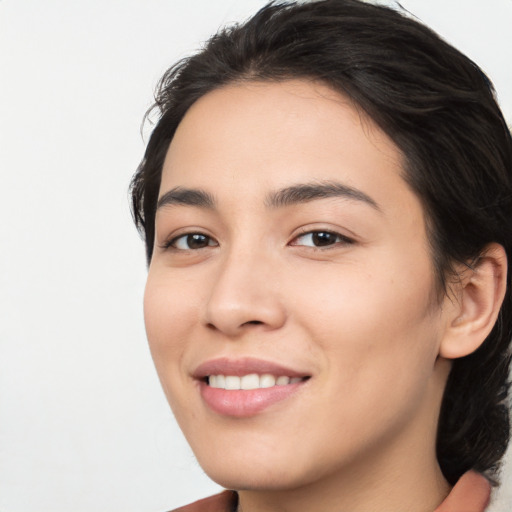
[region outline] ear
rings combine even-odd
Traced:
[[[440,346],[440,356],[449,359],[460,358],[470,354],[479,348],[491,331],[496,321],[506,292],[507,276],[507,257],[504,249],[500,244],[492,243],[485,248],[473,267],[466,267],[460,272],[458,281],[454,283],[448,295],[444,300],[447,306],[445,310],[448,316],[445,331]]]

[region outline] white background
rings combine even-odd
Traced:
[[[203,475],[173,421],[155,375],[145,339],[141,305],[145,274],[144,249],[130,221],[127,194],[128,182],[145,149],[139,127],[158,78],[169,65],[194,49],[222,24],[245,18],[265,2],[258,0],[0,0],[0,512],[138,511],[161,512],[211,493],[218,488]],[[505,114],[512,120],[512,0],[402,0],[404,6],[476,60],[494,79]],[[493,511],[512,511],[512,472],[510,468],[503,478],[507,481]]]

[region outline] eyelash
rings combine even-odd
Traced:
[[[163,249],[168,249],[178,251],[193,251],[208,247],[215,246],[219,244],[217,243],[210,244],[214,239],[206,234],[199,232],[188,232],[175,237],[165,242],[162,246]],[[185,239],[188,241],[184,243],[192,241],[188,237],[202,237],[208,240],[208,244],[204,247],[195,248],[179,248],[176,246],[177,242],[181,239]]]
[[[317,229],[305,231],[297,235],[289,245],[298,246],[310,247],[316,250],[326,250],[341,245],[350,245],[355,243],[353,239],[333,231]],[[162,249],[169,249],[177,251],[194,251],[209,247],[213,247],[219,244],[210,236],[200,232],[191,232],[189,233],[185,233],[171,239],[162,245]],[[188,244],[193,240],[189,237],[201,237],[209,242],[205,246],[193,248],[192,247],[182,248],[177,247],[177,242],[181,239],[187,240],[184,242]],[[324,245],[314,245],[314,240],[315,234],[317,237],[317,242],[320,235],[324,236],[327,235],[335,238],[335,242]],[[310,236],[313,243],[312,245],[299,244],[295,241],[308,236]]]
[[[335,241],[324,246],[318,245],[301,245],[306,247],[310,247],[315,250],[326,250],[341,246],[350,245],[354,244],[356,242],[354,240],[348,237],[337,232],[325,229],[320,229],[312,230],[310,229],[298,234],[292,241],[291,245],[296,246],[300,246],[300,244],[295,243],[298,239],[308,236],[310,236],[313,242],[315,235],[327,235],[335,237]]]

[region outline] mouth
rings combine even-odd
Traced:
[[[277,386],[285,386],[291,384],[295,384],[307,380],[309,376],[301,377],[291,377],[283,375],[277,376],[270,374],[264,374],[260,375],[256,373],[252,373],[244,376],[228,375],[219,374],[207,376],[205,379],[206,384],[212,388],[228,390],[242,390],[265,389]]]
[[[239,360],[220,359],[209,361],[199,366],[194,373],[194,377],[199,383],[199,389],[201,397],[206,406],[214,412],[223,416],[239,417],[249,417],[260,413],[275,404],[292,397],[310,380],[311,376],[295,370],[267,361],[246,358]]]

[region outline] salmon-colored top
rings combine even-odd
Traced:
[[[490,500],[491,486],[487,479],[479,473],[469,471],[463,475],[443,502],[434,512],[485,512]],[[192,504],[176,509],[171,512],[236,512],[237,496],[236,492],[232,491],[225,491],[221,493],[198,501]]]
[[[237,502],[238,501],[236,492],[230,491],[224,491],[224,492],[195,502],[189,505],[176,509],[170,512],[236,512]]]

